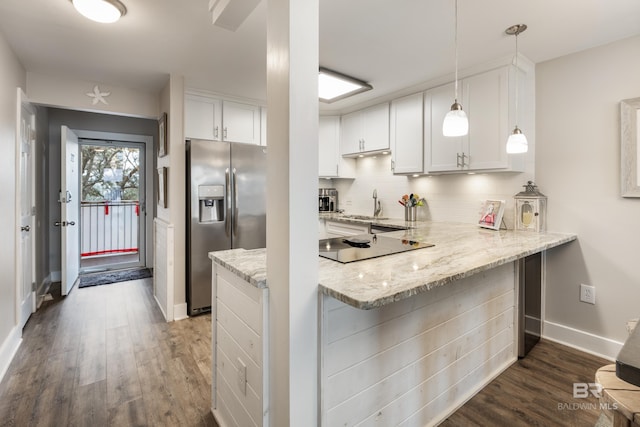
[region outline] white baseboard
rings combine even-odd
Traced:
[[[0,382],[4,378],[9,366],[15,355],[22,341],[21,332],[21,328],[15,326],[11,331],[8,336],[5,340],[0,347]]]
[[[613,340],[563,325],[547,321],[545,321],[543,328],[543,338],[568,346],[587,353],[613,361],[616,359],[618,354],[624,343]]]
[[[174,305],[174,319],[172,320],[182,320],[188,318],[187,310],[187,306],[186,302]]]
[[[61,280],[61,271],[52,271],[50,274],[51,282],[60,282]]]
[[[164,309],[164,308],[158,299],[156,295],[154,295],[154,301],[155,299],[157,305],[162,313],[164,318],[165,318],[165,321],[169,322],[170,320],[169,318],[168,320],[167,314]]]

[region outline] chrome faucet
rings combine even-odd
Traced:
[[[374,218],[376,218],[380,215],[381,211],[381,203],[382,202],[378,201],[377,194],[377,189],[374,189],[373,191],[374,207],[374,215],[373,213]]]

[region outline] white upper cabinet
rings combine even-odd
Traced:
[[[354,159],[344,159],[340,154],[340,117],[336,116],[323,116],[319,118],[319,168],[318,173],[319,177],[335,178],[333,177],[351,178],[355,177],[355,170]]]
[[[185,138],[212,140],[221,140],[222,116],[222,102],[221,100],[197,96],[185,95],[184,116],[184,126]]]
[[[254,144],[261,144],[261,110],[259,106],[216,99],[207,97],[188,94],[185,98],[184,117],[184,128],[185,138],[238,142]]]
[[[454,101],[454,83],[446,84],[426,91],[424,99],[424,121],[425,127],[424,136],[425,140],[424,161],[424,166],[425,172],[432,172],[453,171],[459,169],[463,139],[462,141],[462,137],[444,137],[442,130],[442,126],[445,117]],[[463,98],[458,100],[463,103]],[[459,90],[459,95],[463,92]],[[462,107],[465,108],[464,102]]]
[[[366,153],[389,150],[389,104],[385,103],[342,116],[341,129],[341,154],[347,156],[353,156],[362,153]]]
[[[259,106],[227,101],[223,101],[223,118],[222,137],[224,141],[247,143],[259,145],[261,132],[260,125],[260,120],[261,114]]]
[[[390,146],[392,154],[392,168],[393,172],[398,174],[415,173],[423,173],[423,92],[391,101],[390,118]]]
[[[514,88],[510,81],[516,68],[509,66],[499,68],[471,76],[461,80],[459,84],[459,99],[469,119],[469,134],[462,137],[446,137],[442,135],[442,125],[444,117],[449,110],[454,98],[453,83],[425,91],[425,141],[424,172],[481,171],[523,171],[524,159],[522,155],[507,155],[505,147],[511,125],[515,124],[513,112],[515,108]]]

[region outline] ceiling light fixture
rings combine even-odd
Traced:
[[[506,35],[514,35],[516,40],[515,69],[515,120],[516,124],[514,129],[508,138],[506,149],[507,153],[512,154],[526,153],[528,150],[528,142],[526,137],[519,128],[517,124],[518,120],[518,105],[519,101],[518,96],[519,91],[518,78],[519,73],[518,64],[518,35],[525,31],[527,29],[527,25],[523,24],[518,24],[510,27],[505,30]]]
[[[446,115],[443,124],[443,135],[451,137],[463,136],[468,134],[469,122],[466,114],[463,110],[461,104],[458,103],[458,0],[455,0],[455,29],[454,33],[455,55],[455,72],[454,95],[454,102],[451,107],[451,109]]]
[[[126,14],[127,10],[123,3],[118,0],[70,0],[73,5],[78,12],[87,18],[100,23],[113,23],[117,21]]]
[[[373,87],[365,82],[343,74],[321,67],[319,71],[318,86],[319,100],[326,103],[331,103],[365,91],[371,90]]]

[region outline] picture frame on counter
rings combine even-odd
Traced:
[[[640,152],[638,149],[638,143],[640,139],[640,98],[622,100],[620,104],[621,124],[621,195],[628,198],[635,197],[640,197]]]
[[[159,132],[158,153],[158,157],[164,157],[167,153],[167,113],[162,113],[162,114],[158,122],[159,126],[158,130]]]
[[[496,230],[500,229],[503,222],[503,218],[506,202],[503,200],[485,200],[482,205],[480,216],[478,223],[480,227]]]
[[[158,195],[157,193],[158,201],[158,206],[163,208],[167,208],[168,204],[168,188],[167,190],[168,182],[168,167],[161,167],[157,169],[158,173]]]

